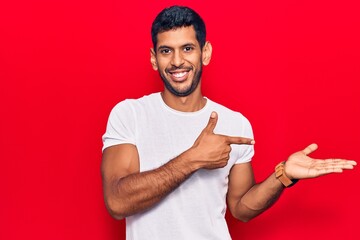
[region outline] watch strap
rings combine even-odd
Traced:
[[[295,184],[298,180],[296,179],[291,180],[285,173],[285,168],[284,170],[285,162],[285,161],[281,162],[275,167],[275,177],[286,187],[290,187]]]

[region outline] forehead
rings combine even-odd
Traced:
[[[193,26],[188,26],[190,27],[182,27],[163,32],[159,33],[158,32],[157,39],[158,40],[157,45],[158,47],[162,46],[175,47],[173,48],[184,46],[182,45],[191,44],[197,45],[199,44],[196,38],[196,33]]]

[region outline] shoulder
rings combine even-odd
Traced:
[[[233,135],[235,134],[243,136],[247,136],[251,137],[252,135],[252,129],[250,121],[244,116],[241,112],[235,111],[231,109],[213,101],[209,100],[209,105],[211,109],[211,111],[216,111],[218,114],[218,123],[219,127],[218,129],[225,133],[229,135]]]
[[[153,106],[156,101],[158,101],[160,93],[153,93],[149,95],[144,95],[143,97],[136,99],[126,99],[118,103],[113,107],[112,112],[115,113],[126,111],[134,111],[142,109],[146,109],[150,106]]]
[[[247,124],[250,124],[249,120],[240,112],[239,111],[235,111],[221,104],[215,102],[209,99],[208,98],[209,104],[213,110],[217,112],[219,116],[219,120],[221,118],[223,118],[223,120],[234,121],[239,121],[243,122]],[[224,117],[221,117],[222,116]]]

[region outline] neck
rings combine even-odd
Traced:
[[[201,88],[197,88],[194,92],[187,96],[183,97],[176,96],[174,95],[170,92],[165,89],[161,94],[162,98],[166,105],[175,110],[183,112],[193,112],[198,111],[204,107],[207,101],[203,96],[200,90],[199,89]]]

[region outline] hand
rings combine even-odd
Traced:
[[[342,159],[314,159],[308,156],[311,153],[315,151],[318,147],[316,144],[311,144],[303,150],[295,153],[291,155],[288,159],[285,164],[285,174],[291,179],[298,179],[313,178],[331,173],[341,173],[345,169],[352,169],[357,163],[354,161]]]
[[[218,116],[216,112],[212,112],[208,123],[199,136],[190,150],[192,155],[191,158],[195,160],[195,162],[199,163],[199,168],[213,169],[218,168],[225,167],[230,157],[231,148],[230,144],[245,144],[252,145],[256,142],[252,139],[240,137],[235,137],[217,134],[214,134],[213,130],[215,129],[218,120]]]

